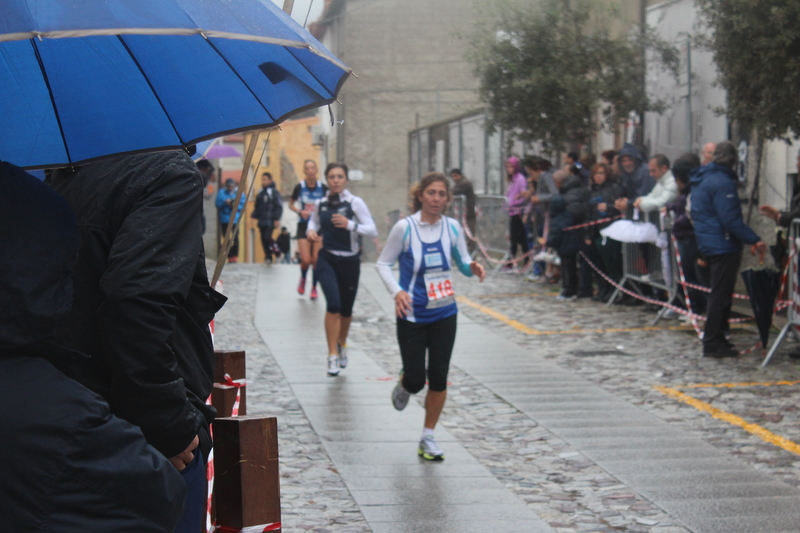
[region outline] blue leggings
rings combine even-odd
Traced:
[[[323,249],[319,253],[315,269],[316,275],[326,299],[328,313],[339,314],[345,318],[352,317],[352,311],[357,292],[360,274],[360,255],[345,257],[335,255]]]

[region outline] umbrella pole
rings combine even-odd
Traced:
[[[232,245],[232,238],[234,234],[235,223],[242,195],[246,186],[250,168],[261,131],[253,131],[249,145],[246,153],[245,162],[240,179],[239,184],[232,211],[232,215],[227,226],[222,246],[220,248],[217,261],[210,285],[214,288],[220,276],[226,262],[225,258]],[[240,220],[244,214],[244,209],[239,216]]]

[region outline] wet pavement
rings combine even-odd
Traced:
[[[434,531],[681,532],[800,531],[800,457],[797,397],[800,369],[785,354],[796,347],[789,341],[767,369],[759,369],[759,352],[729,360],[702,359],[696,335],[670,320],[651,328],[653,314],[638,308],[606,307],[590,301],[556,302],[552,286],[530,284],[505,275],[478,285],[477,280],[457,278],[456,291],[461,296],[458,338],[449,377],[448,401],[435,436],[448,457],[441,463],[426,463],[415,455],[421,429],[423,392],[402,413],[394,410],[388,398],[400,368],[391,300],[370,264],[365,264],[350,337],[350,364],[338,379],[325,376],[324,297],[314,303],[296,293],[298,266],[228,265],[222,275],[230,301],[217,317],[217,347],[248,351],[248,413],[278,416],[281,459],[283,523],[285,531],[399,532]],[[755,343],[755,332],[747,327],[734,330],[734,341],[743,348]]]

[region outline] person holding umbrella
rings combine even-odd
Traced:
[[[67,200],[77,219],[81,242],[73,279],[75,288],[72,307],[56,332],[60,345],[92,356],[79,360],[64,370],[70,377],[102,396],[109,404],[113,414],[139,427],[150,445],[163,454],[182,475],[188,490],[181,522],[176,532],[198,533],[203,523],[207,493],[204,463],[212,446],[209,426],[216,411],[205,403],[212,389],[215,363],[209,323],[226,299],[209,287],[201,234],[202,180],[196,166],[183,150],[149,154],[123,155],[70,169],[53,171],[48,183]]]
[[[738,150],[729,140],[716,145],[712,162],[695,170],[689,179],[692,187],[691,208],[692,220],[699,250],[709,264],[711,281],[711,290],[707,305],[708,312],[703,339],[703,355],[710,357],[729,357],[739,355],[737,351],[724,335],[730,315],[733,293],[741,260],[742,244],[752,244],[751,253],[763,256],[766,251],[766,245],[756,233],[743,222],[740,202],[736,188],[737,177],[733,169],[738,161]]]

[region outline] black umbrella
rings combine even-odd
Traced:
[[[749,298],[761,339],[762,347],[766,347],[768,342],[770,328],[772,324],[773,308],[780,286],[780,272],[773,269],[749,269],[741,273]]]

